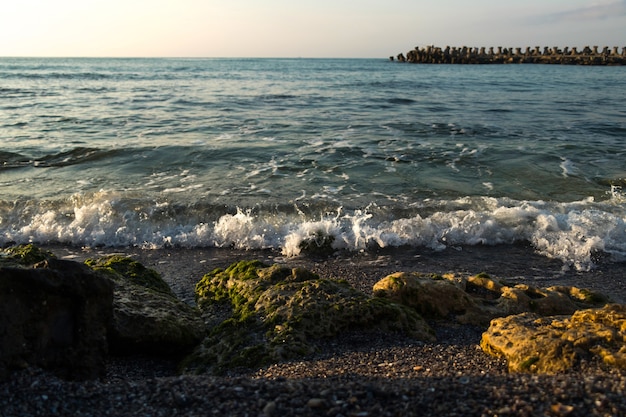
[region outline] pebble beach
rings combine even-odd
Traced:
[[[478,347],[483,328],[438,321],[431,324],[436,331],[437,342],[419,342],[400,334],[385,335],[361,331],[349,332],[331,340],[321,341],[317,354],[292,362],[278,363],[255,369],[236,369],[223,376],[178,375],[172,359],[148,357],[111,357],[104,379],[92,381],[65,381],[38,369],[24,369],[0,384],[0,413],[3,417],[24,416],[200,416],[215,415],[244,416],[617,416],[626,415],[626,371],[610,370],[600,363],[588,362],[569,372],[553,375],[510,374],[505,360],[489,357]],[[223,268],[238,260],[254,259],[309,269],[324,277],[345,279],[357,288],[370,293],[373,284],[386,275],[400,270],[468,275],[482,272],[511,281],[539,286],[570,285],[588,288],[609,295],[614,302],[625,303],[626,285],[623,279],[623,265],[598,260],[595,268],[585,272],[563,268],[562,263],[538,255],[525,245],[459,247],[438,251],[410,248],[398,248],[347,254],[338,253],[328,258],[300,257],[287,259],[275,251],[241,251],[226,249],[100,249],[52,246],[46,248],[61,258],[79,261],[112,253],[125,254],[158,271],[178,296],[186,302],[193,303],[193,287],[203,274],[217,267]]]

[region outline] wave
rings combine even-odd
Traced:
[[[10,152],[0,151],[0,170],[4,170],[14,168],[19,168],[25,166],[30,165],[30,159],[18,153]]]
[[[446,201],[424,201],[421,207],[411,212],[405,208],[395,213],[374,207],[348,211],[340,207],[315,215],[305,212],[298,207],[258,207],[246,209],[200,202],[186,203],[156,199],[151,201],[117,192],[101,192],[90,195],[75,195],[68,199],[53,201],[24,200],[0,203],[0,243],[62,243],[80,246],[96,246],[157,248],[166,247],[231,247],[241,249],[275,249],[287,256],[299,256],[305,243],[329,237],[335,250],[361,251],[375,248],[409,246],[430,248],[437,250],[468,245],[493,245],[529,242],[542,255],[561,260],[566,268],[585,270],[593,268],[596,257],[607,257],[617,262],[626,261],[626,222],[624,207],[626,200],[617,186],[610,201],[596,202],[591,198],[577,202],[561,203],[538,201],[518,201],[505,198],[470,197]]]
[[[79,147],[66,151],[49,154],[44,156],[35,158],[17,153],[7,152],[0,151],[0,170],[28,167],[42,168],[47,167],[62,167],[100,160],[115,156],[123,151],[113,150],[108,150],[85,147]],[[125,150],[126,154],[131,151]]]
[[[103,150],[95,148],[79,147],[69,151],[48,155],[37,159],[33,162],[35,167],[60,167],[78,164],[106,158],[118,152],[114,150]]]
[[[19,74],[10,74],[12,73],[3,74],[8,78],[31,79],[35,80],[46,79],[44,80],[54,79],[99,80],[113,78],[118,78],[119,76],[115,74],[111,74],[95,72],[65,72],[44,71],[40,72],[34,72]]]

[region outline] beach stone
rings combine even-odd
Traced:
[[[455,278],[452,274],[444,275],[423,274],[417,273],[398,272],[390,275],[377,282],[372,289],[375,296],[392,300],[415,309],[425,317],[447,317],[452,314],[465,314],[468,309],[476,308],[474,301],[465,290],[464,282]]]
[[[536,313],[542,316],[564,314],[570,314],[578,309],[600,304],[605,304],[607,298],[597,293],[588,290],[567,286],[556,286],[545,288],[539,288],[523,284],[518,284],[512,287],[506,286],[502,287],[496,310],[499,316],[517,314],[528,311]]]
[[[307,406],[311,408],[316,409],[322,408],[326,406],[326,402],[324,399],[318,398],[312,398],[307,401]]]
[[[556,286],[545,288],[538,288],[524,284],[510,285],[504,281],[493,278],[483,273],[465,278],[449,274],[442,275],[411,272],[399,272],[387,276],[374,285],[373,292],[375,296],[385,298],[409,306],[425,317],[436,319],[453,319],[462,324],[487,325],[493,318],[529,312],[533,312],[540,315],[571,314],[578,309],[604,305],[608,299],[600,294],[584,289],[567,286]]]
[[[42,251],[31,244],[4,249],[0,254],[0,376],[7,376],[13,368],[38,367],[52,371],[61,377],[71,379],[85,379],[96,378],[104,375],[107,352],[107,328],[112,316],[113,286],[109,279],[77,262],[56,259],[52,254]]]
[[[4,265],[9,266],[21,265],[22,266],[32,266],[38,263],[51,259],[57,259],[51,252],[43,250],[32,244],[23,244],[21,245],[11,246],[3,249],[0,253],[0,266]]]
[[[543,317],[535,313],[526,313],[494,319],[489,328],[482,336],[480,347],[487,353],[493,356],[506,358],[510,372],[552,373],[563,372],[576,367],[582,359],[590,360],[597,358],[612,367],[626,369],[626,306],[619,304],[608,304],[603,307],[576,311],[570,316],[566,315]]]
[[[205,372],[219,373],[234,367],[254,367],[314,353],[316,340],[333,337],[345,330],[360,329],[375,329],[379,331],[403,332],[419,340],[434,340],[433,331],[413,309],[381,298],[374,298],[352,287],[346,281],[324,279],[309,271],[298,268],[292,269],[277,265],[267,266],[257,261],[243,261],[232,265],[225,270],[218,269],[206,274],[196,286],[196,296],[199,307],[213,323],[216,311],[224,311],[225,304],[231,314],[212,329],[211,333],[195,351],[183,361],[182,369],[186,372],[200,373]]]
[[[335,250],[333,246],[335,239],[333,235],[324,233],[323,231],[316,231],[305,238],[297,245],[301,253],[309,255],[326,256],[331,255]]]
[[[187,305],[176,297],[168,285],[157,272],[128,257],[113,255],[96,259],[89,259],[84,262],[95,270],[106,274],[114,284],[113,301],[113,315],[108,336],[111,352],[117,354],[131,354],[138,353],[162,355],[182,355],[187,353],[201,341],[206,334],[206,327],[198,309]]]

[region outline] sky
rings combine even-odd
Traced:
[[[626,46],[626,0],[269,0],[8,0],[0,8],[0,56],[73,57],[328,57],[365,58],[386,57],[427,45],[487,47],[566,46]]]

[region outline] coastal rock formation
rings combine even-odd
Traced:
[[[577,311],[571,316],[562,316],[542,317],[533,313],[525,313],[493,320],[487,332],[483,334],[480,346],[485,352],[497,357],[506,357],[511,372],[553,373],[567,371],[579,365],[582,360],[598,359],[610,366],[626,369],[626,305],[609,304],[602,308],[590,309]]]
[[[617,47],[605,47],[600,51],[597,45],[592,48],[586,46],[580,51],[575,47],[571,48],[547,47],[539,47],[513,48],[494,47],[486,48],[466,47],[452,47],[448,46],[444,48],[432,46],[427,46],[423,48],[417,47],[405,54],[400,53],[396,58],[398,62],[437,64],[495,64],[518,63],[553,64],[578,65],[626,65],[626,47],[621,48]],[[392,55],[389,60],[395,60]]]
[[[138,353],[162,355],[167,354],[176,354],[181,355],[189,351],[203,339],[206,333],[206,328],[198,310],[186,304],[178,299],[156,271],[147,268],[133,259],[116,255],[95,259],[89,259],[85,263],[95,270],[105,274],[114,283],[113,314],[108,335],[109,345],[112,353],[121,354]]]
[[[601,295],[587,290],[574,287],[560,286],[545,288],[537,288],[524,284],[510,285],[505,282],[494,279],[485,274],[480,274],[466,278],[456,277],[452,274],[440,275],[401,272],[387,276],[373,286],[374,296],[386,298],[413,308],[420,314],[429,318],[452,318],[462,324],[488,325],[493,318],[528,312],[532,312],[542,315],[571,314],[578,309],[605,304],[606,298]]]
[[[62,260],[31,245],[0,250],[0,377],[6,377],[13,369],[33,366],[52,370],[64,378],[82,379],[103,376],[107,354],[158,354],[177,359],[186,354],[179,368],[184,373],[220,373],[236,367],[254,367],[300,357],[315,352],[319,342],[350,330],[385,332],[402,332],[418,340],[433,341],[434,333],[422,317],[485,325],[492,319],[490,327],[482,336],[481,346],[486,353],[508,358],[510,371],[557,372],[569,369],[586,360],[600,360],[611,366],[626,368],[626,306],[610,304],[603,308],[595,307],[606,300],[600,295],[573,287],[536,288],[521,284],[513,285],[481,274],[466,278],[403,272],[387,276],[375,285],[373,297],[340,280],[324,279],[304,269],[264,265],[257,261],[244,261],[207,273],[196,285],[197,309],[181,302],[157,273],[130,258],[114,256],[88,260],[85,264]]]
[[[113,286],[109,279],[79,263],[57,259],[51,254],[42,251],[30,244],[5,250],[0,255],[0,377],[6,377],[12,369],[34,366],[51,370],[64,378],[77,379],[95,378],[104,375],[107,352],[107,327],[112,315]]]
[[[182,362],[183,372],[196,373],[206,372],[219,373],[231,367],[250,367],[297,357],[315,352],[315,340],[332,337],[347,329],[378,329],[384,331],[402,331],[420,340],[434,340],[433,331],[414,310],[387,300],[371,297],[353,288],[347,282],[319,278],[316,274],[300,269],[290,269],[276,265],[268,267],[257,261],[243,261],[232,265],[225,270],[217,269],[204,276],[196,287],[197,302],[208,323],[214,326],[210,334],[194,352]]]

